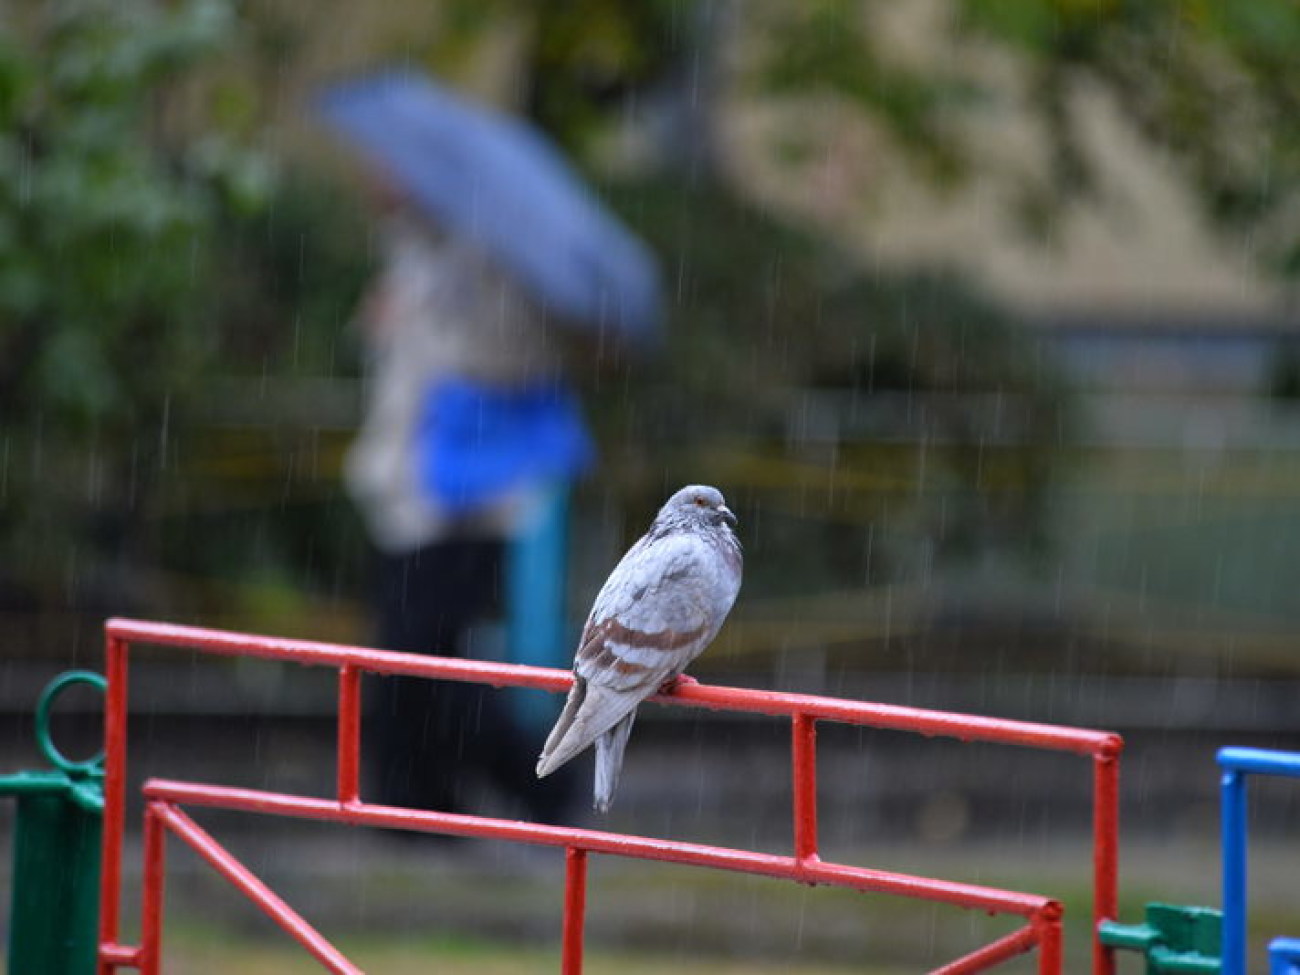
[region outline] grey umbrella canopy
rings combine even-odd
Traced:
[[[327,125],[398,184],[417,206],[440,225],[474,240],[520,280],[538,301],[570,320],[639,340],[654,335],[660,320],[660,288],[657,264],[648,249],[604,207],[549,140],[531,125],[465,100],[416,71],[394,70],[329,86],[318,96],[317,107]]]

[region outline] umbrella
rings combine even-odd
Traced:
[[[659,281],[657,265],[647,248],[598,201],[557,148],[533,126],[467,101],[415,71],[396,70],[332,85],[323,91],[316,103],[325,122],[398,184],[421,210],[447,229],[470,237],[513,273],[538,301],[571,320],[638,338],[653,334],[659,322]]]

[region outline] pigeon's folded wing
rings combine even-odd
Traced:
[[[597,597],[584,631],[575,662],[575,673],[593,685],[647,697],[663,683],[678,674],[708,645],[721,625],[720,615],[711,611],[710,552],[702,541],[691,535],[676,535],[634,546],[612,574]]]

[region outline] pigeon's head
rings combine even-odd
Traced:
[[[736,517],[726,504],[722,494],[714,487],[702,485],[692,485],[680,489],[668,500],[660,511],[657,521],[687,526],[717,527],[725,524],[733,528],[738,524]]]

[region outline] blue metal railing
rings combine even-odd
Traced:
[[[1249,748],[1228,747],[1219,750],[1217,760],[1223,771],[1221,782],[1221,826],[1223,869],[1223,958],[1222,975],[1246,975],[1247,859],[1246,775],[1261,774],[1300,778],[1300,754]],[[1279,938],[1270,948],[1273,975],[1300,975],[1300,952],[1295,951],[1300,942]]]
[[[1269,945],[1270,963],[1270,975],[1300,975],[1300,939],[1286,938],[1276,938]]]

